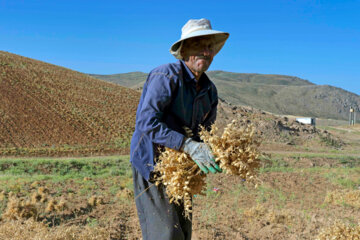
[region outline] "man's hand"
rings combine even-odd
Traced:
[[[192,159],[200,168],[203,172],[207,174],[209,171],[213,173],[220,172],[221,172],[221,168],[215,163],[214,157],[211,151],[208,146],[204,143],[197,142],[191,139],[191,138],[187,138],[189,139],[186,139],[183,145],[183,151],[189,154]]]

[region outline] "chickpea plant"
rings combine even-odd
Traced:
[[[209,145],[213,152],[216,161],[225,174],[236,175],[247,181],[257,183],[258,180],[256,176],[260,166],[260,153],[258,149],[260,143],[255,139],[255,128],[251,125],[247,125],[240,120],[234,120],[228,124],[221,135],[218,135],[218,129],[213,125],[210,131],[207,131],[203,128],[201,129],[200,136],[203,141]],[[160,154],[155,170],[159,173],[154,184],[159,185],[164,185],[170,202],[174,202],[178,204],[184,203],[185,212],[185,216],[189,217],[192,210],[192,195],[204,195],[206,182],[206,175],[201,173],[200,169],[188,154],[167,148]]]

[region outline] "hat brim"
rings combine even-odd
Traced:
[[[215,40],[215,55],[220,51],[229,36],[229,34],[230,33],[213,30],[203,30],[199,31],[196,31],[189,34],[185,37],[182,38],[173,44],[170,49],[170,53],[176,57],[177,59],[181,59],[182,58],[181,53],[181,49],[182,43],[184,40],[196,37],[205,36],[209,36],[213,35]]]

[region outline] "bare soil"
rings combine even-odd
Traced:
[[[129,143],[135,124],[135,114],[140,94],[133,90],[114,84],[105,82],[75,71],[5,52],[0,51],[0,123],[0,155],[48,156],[71,155],[118,153],[124,153],[128,151]]]

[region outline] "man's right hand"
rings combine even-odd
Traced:
[[[193,140],[191,138],[187,138],[189,139],[186,139],[183,145],[183,151],[189,154],[192,159],[199,167],[203,172],[207,174],[209,171],[213,173],[220,172],[221,172],[221,168],[215,163],[215,160],[213,155],[210,149],[205,143],[201,143]]]

